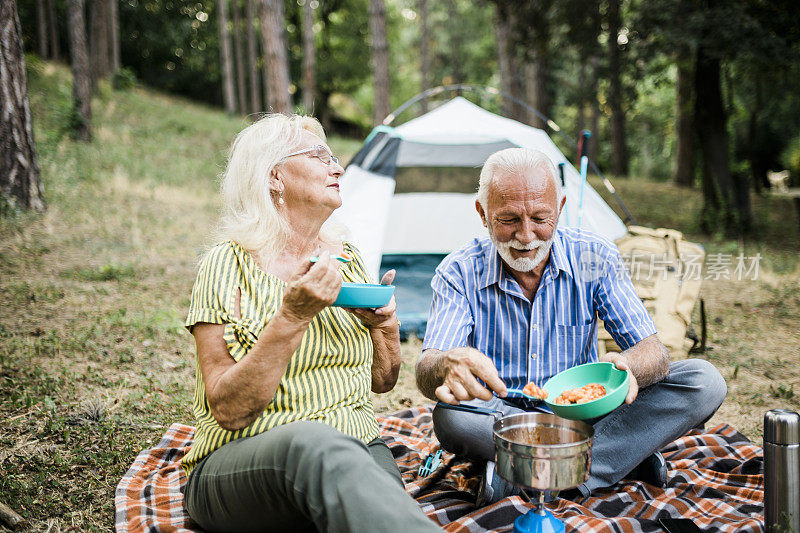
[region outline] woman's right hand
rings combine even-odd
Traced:
[[[329,251],[325,251],[319,255],[319,260],[314,263],[308,263],[295,272],[289,280],[283,298],[282,311],[291,317],[299,321],[309,322],[323,309],[335,301],[341,289],[342,279],[338,272],[341,263],[336,260],[332,260]]]

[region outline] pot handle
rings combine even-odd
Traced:
[[[466,404],[461,404],[455,405],[439,401],[435,407],[440,408],[461,411],[474,414],[479,414],[491,416],[497,420],[503,416],[502,411]]]

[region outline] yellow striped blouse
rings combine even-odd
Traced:
[[[255,421],[241,430],[229,431],[222,428],[213,417],[206,396],[202,375],[197,364],[193,410],[197,423],[194,443],[181,463],[188,474],[201,459],[232,440],[255,435],[277,426],[300,420],[314,420],[325,423],[366,443],[377,437],[379,432],[370,397],[373,350],[369,332],[354,315],[338,307],[327,307],[314,318],[291,359],[272,401]],[[237,362],[245,357],[281,304],[285,286],[284,281],[259,269],[252,256],[237,243],[230,241],[219,244],[206,255],[201,263],[194,287],[186,327],[190,329],[197,322],[225,324],[224,338],[231,356]],[[355,259],[339,268],[344,282],[371,282],[357,248],[345,242],[344,250]],[[236,319],[234,311],[237,289],[241,289],[241,319]]]

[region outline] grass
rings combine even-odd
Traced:
[[[26,518],[27,531],[107,531],[113,528],[113,489],[140,450],[152,446],[171,422],[193,423],[189,412],[194,376],[194,344],[182,326],[198,260],[218,210],[216,183],[230,139],[247,123],[242,118],[140,88],[115,92],[105,85],[93,102],[95,142],[86,146],[67,136],[71,94],[67,69],[35,62],[30,68],[31,99],[37,145],[49,210],[45,215],[14,213],[0,217],[0,494],[0,499]],[[797,316],[800,311],[800,264],[797,259],[797,227],[791,205],[756,198],[753,206],[762,231],[758,240],[739,242],[699,235],[694,229],[700,193],[640,180],[617,180],[616,185],[631,208],[647,225],[676,227],[704,244],[709,252],[763,254],[762,268],[757,282],[707,281],[702,289],[709,313],[710,350],[703,355],[719,367],[729,384],[729,397],[711,423],[728,422],[759,442],[762,413],[772,407],[800,408]],[[421,344],[414,339],[403,345],[404,360],[400,380],[393,392],[374,397],[377,411],[386,412],[426,402],[414,387],[413,365]],[[357,150],[359,142],[333,137],[329,143],[345,161]]]
[[[700,243],[705,247],[707,261],[711,254],[731,255],[734,261],[739,254],[746,258],[760,257],[757,280],[704,279],[700,297],[705,300],[708,319],[708,350],[700,356],[714,363],[728,382],[728,397],[709,424],[729,423],[753,440],[760,443],[763,431],[763,413],[774,408],[788,408],[797,411],[800,404],[796,391],[800,389],[800,368],[796,365],[800,354],[800,335],[798,317],[800,313],[800,239],[797,216],[792,202],[754,195],[752,200],[755,228],[752,236],[736,241],[725,239],[721,234],[709,236],[699,233],[699,212],[703,202],[701,192],[640,179],[617,179],[612,182],[641,226],[674,228],[683,231],[687,239]],[[598,180],[591,183],[610,205],[617,207],[615,202]],[[694,310],[694,324],[699,333],[699,305]]]

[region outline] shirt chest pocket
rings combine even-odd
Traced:
[[[590,342],[594,340],[595,322],[581,325],[565,325],[557,324],[556,326],[560,348],[570,359],[579,360],[582,362],[588,361],[588,355],[590,352]]]

